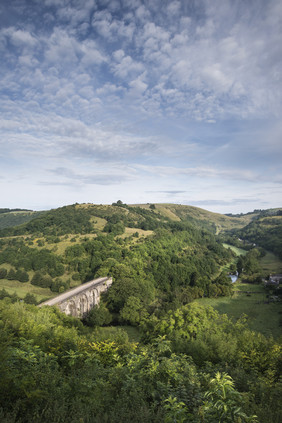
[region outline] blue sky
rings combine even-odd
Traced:
[[[77,203],[110,204],[119,199],[127,203],[168,202],[193,205],[221,213],[235,213],[282,206],[282,77],[282,4],[279,0],[62,0],[2,0],[0,6],[0,52],[1,56],[0,79],[0,207],[19,207],[39,210]]]

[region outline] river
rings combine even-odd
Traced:
[[[239,276],[235,275],[230,274],[229,276],[231,279],[232,283],[235,283],[237,281],[238,277]]]

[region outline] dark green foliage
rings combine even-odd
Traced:
[[[26,271],[32,270],[36,271],[41,270],[48,272],[50,276],[54,277],[64,275],[64,267],[61,261],[61,258],[57,256],[53,253],[46,249],[37,250],[21,244],[19,245],[12,245],[8,246],[0,252],[0,262],[5,263],[9,263],[18,268],[22,268]],[[11,268],[11,275],[8,274],[8,279],[16,279]]]
[[[5,279],[7,276],[7,270],[4,268],[0,268],[0,279]]]
[[[15,279],[19,281],[24,283],[29,281],[29,277],[28,273],[19,269],[16,272]]]
[[[14,280],[18,279],[16,277],[16,271],[12,268],[8,271],[7,278],[9,280]]]
[[[42,213],[40,216],[32,220],[26,224],[19,227],[11,228],[0,232],[1,236],[26,234],[41,233],[45,235],[62,235],[72,233],[89,233],[91,230],[90,217],[92,216],[83,209],[78,208],[74,205],[72,206],[68,206]]]
[[[65,256],[66,256],[68,260],[72,260],[76,257],[81,257],[85,252],[85,251],[82,245],[76,245],[68,247],[67,247],[65,251]]]
[[[237,270],[239,275],[243,274],[246,275],[251,275],[259,273],[261,270],[259,263],[259,258],[262,256],[263,252],[256,248],[252,248],[245,256],[240,256],[237,261]]]
[[[210,308],[197,306],[192,300],[201,297],[231,295],[230,279],[220,269],[235,259],[231,251],[223,248],[219,239],[214,236],[215,225],[187,215],[184,209],[175,206],[175,214],[181,221],[174,221],[160,215],[158,207],[131,207],[119,201],[112,206],[70,206],[48,212],[18,229],[10,229],[10,235],[34,233],[33,240],[38,239],[51,249],[54,242],[64,241],[67,233],[88,234],[94,231],[91,223],[99,216],[107,221],[103,233],[97,229],[96,236],[77,237],[77,243],[67,247],[62,255],[39,246],[35,241],[30,249],[24,237],[4,238],[0,240],[0,264],[8,263],[12,267],[8,273],[0,266],[0,276],[25,280],[28,271],[35,271],[31,284],[48,288],[59,293],[69,288],[71,279],[83,282],[96,277],[111,275],[115,282],[104,296],[100,305],[92,310],[83,322],[64,315],[53,307],[33,307],[37,299],[30,293],[22,300],[4,290],[0,291],[0,420],[7,423],[63,422],[68,423],[186,422],[201,423],[227,422],[242,423],[255,421],[254,415],[258,415],[258,422],[279,423],[281,408],[281,344],[250,331],[242,319],[235,323]],[[250,246],[249,254],[239,259],[237,268],[250,278],[259,270],[257,266],[261,251]],[[105,327],[112,321],[114,325],[131,325],[141,338],[139,345],[130,343],[123,329]],[[155,231],[149,236],[119,237],[126,227],[149,229]],[[222,398],[223,386],[227,395]]]
[[[85,324],[91,327],[100,326],[106,326],[110,324],[112,320],[112,316],[108,310],[103,302],[100,302],[99,307],[98,305],[93,308],[88,314],[84,320]]]
[[[0,301],[0,415],[3,422],[15,423],[56,422],[72,423],[77,422],[93,423],[99,422],[122,423],[137,422],[191,422],[195,423],[208,422],[259,422],[278,423],[281,411],[280,356],[281,346],[248,330],[243,322],[234,323],[210,309],[192,306],[186,307],[169,314],[166,319],[150,319],[149,325],[153,331],[150,344],[131,344],[122,332],[105,336],[102,329],[93,331],[87,330],[76,319],[68,317],[49,307],[38,308],[21,303],[11,304],[9,299]],[[157,332],[165,332],[166,336],[157,336]]]
[[[36,305],[37,303],[37,301],[34,295],[29,293],[27,293],[23,299],[26,304],[31,304]]]
[[[52,280],[52,282],[50,286],[50,288],[52,292],[56,292],[61,293],[67,290],[70,286],[70,282],[69,280],[66,282],[60,279],[61,278],[57,278],[54,280]]]
[[[4,289],[0,290],[0,300],[5,299],[3,298],[8,298],[10,299],[12,303],[16,302],[20,299],[19,298],[16,293],[10,294]]]
[[[104,228],[105,233],[106,232],[111,233],[114,235],[120,235],[124,233],[125,229],[125,227],[123,223],[121,222],[117,223],[107,223]]]
[[[52,279],[50,276],[46,275],[43,274],[38,271],[37,270],[31,280],[31,284],[34,285],[46,288],[50,288],[52,285]]]

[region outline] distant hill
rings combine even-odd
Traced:
[[[39,216],[44,212],[36,212],[31,210],[21,209],[15,209],[1,208],[0,211],[0,229],[2,229],[17,226],[26,223]]]
[[[203,227],[206,229],[211,231],[216,234],[231,229],[238,229],[242,228],[252,221],[257,216],[257,212],[240,215],[240,217],[235,217],[211,212],[201,208],[187,205],[167,204],[140,204],[139,207],[146,209],[150,209],[151,206],[155,207],[154,211],[159,213],[163,216],[175,221],[189,222],[198,227]]]
[[[77,204],[62,207],[47,211],[39,212],[17,209],[0,209],[0,229],[10,228],[5,231],[0,233],[0,236],[15,235],[33,233],[40,231],[46,234],[54,232],[58,234],[77,233],[89,233],[93,228],[93,222],[95,219],[105,219],[105,224],[108,222],[114,224],[121,220],[127,227],[136,227],[147,230],[152,230],[159,226],[161,222],[166,222],[170,221],[177,222],[189,223],[195,227],[205,229],[217,235],[218,234],[224,232],[240,230],[254,222],[267,216],[271,217],[274,212],[279,214],[279,209],[259,211],[257,210],[251,213],[236,215],[225,215],[208,211],[204,209],[187,205],[147,203],[147,204],[128,205],[118,202],[111,205]]]
[[[16,208],[14,209],[4,208],[0,208],[0,214],[4,213],[17,212],[30,212],[33,210],[25,209]]]
[[[254,243],[263,248],[272,252],[281,258],[282,258],[282,209],[270,209],[261,212],[254,221],[253,220],[247,225],[241,229],[232,232],[242,239]]]

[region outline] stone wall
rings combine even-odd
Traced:
[[[106,278],[102,278],[96,279],[81,285],[58,296],[42,303],[38,306],[40,307],[49,305],[50,306],[56,305],[63,312],[68,315],[75,317],[81,318],[85,316],[94,306],[99,304],[100,298],[101,293],[106,291],[112,283],[112,278],[104,277]]]

